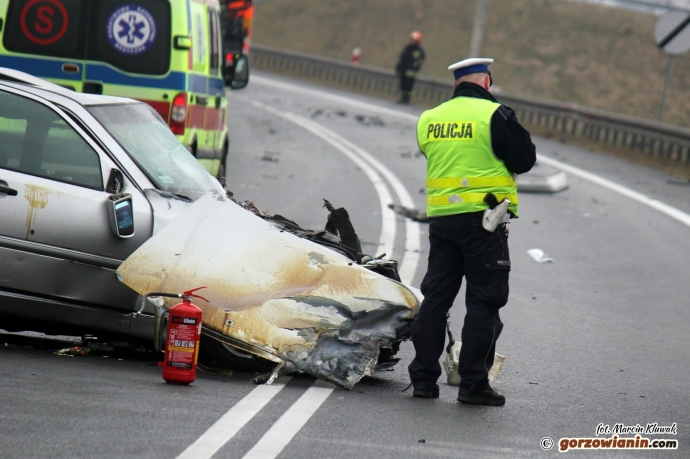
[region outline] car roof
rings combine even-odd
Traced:
[[[55,98],[45,93],[50,93],[70,99],[84,106],[101,105],[132,103],[141,103],[132,99],[120,97],[81,93],[66,88],[17,70],[3,67],[0,67],[0,83],[9,86],[20,89],[39,95],[56,102]]]

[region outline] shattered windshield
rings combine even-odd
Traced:
[[[145,173],[158,189],[185,198],[195,200],[216,187],[209,174],[178,140],[158,114],[147,103],[94,106],[87,108],[120,144]]]

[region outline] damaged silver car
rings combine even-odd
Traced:
[[[325,230],[311,231],[280,215],[269,215],[248,203],[238,203],[183,147],[151,107],[129,99],[75,93],[17,71],[0,68],[0,317],[2,329],[70,333],[93,333],[148,340],[159,346],[164,326],[162,299],[144,299],[152,291],[179,292],[203,285],[208,302],[194,301],[204,312],[200,362],[208,367],[253,369],[265,373],[257,382],[271,382],[277,375],[301,371],[349,388],[374,369],[395,365],[397,346],[406,338],[419,305],[419,292],[400,283],[395,262],[364,255],[346,212],[325,203],[330,212]]]

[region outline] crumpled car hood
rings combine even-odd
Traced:
[[[419,306],[418,298],[406,286],[363,268],[337,252],[279,229],[269,222],[254,215],[215,191],[201,198],[144,244],[116,270],[121,281],[142,295],[155,291],[177,293],[201,286],[207,286],[200,293],[210,301],[194,300],[195,304],[203,310],[203,325],[219,333],[259,348],[286,362],[283,372],[302,371],[350,389],[362,378],[374,370],[381,347],[388,347],[408,333]],[[171,307],[176,301],[168,299],[165,306]]]

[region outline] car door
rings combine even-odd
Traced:
[[[152,217],[149,203],[134,185],[126,179],[122,191],[131,194],[134,219],[134,235],[129,238],[118,237],[111,228],[108,204],[109,193],[104,190],[112,169],[117,169],[115,162],[60,109],[37,97],[7,89],[0,91],[0,289],[47,300],[71,301],[83,305],[128,311],[133,309],[136,294],[116,280],[114,271],[123,260],[152,235]]]

